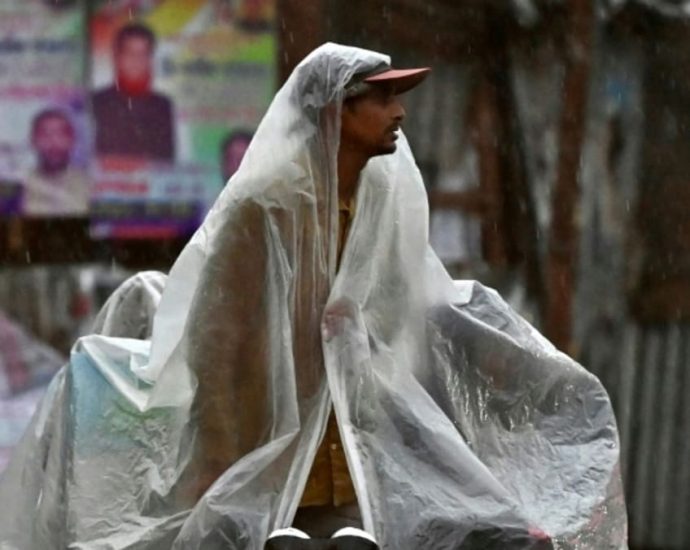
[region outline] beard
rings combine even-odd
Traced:
[[[397,144],[393,141],[394,142],[383,143],[378,146],[375,150],[372,156],[380,156],[392,154],[396,152],[397,148]]]
[[[64,155],[52,154],[39,157],[39,165],[38,167],[40,172],[45,175],[56,175],[65,171],[69,166],[70,162],[70,158],[69,154]]]

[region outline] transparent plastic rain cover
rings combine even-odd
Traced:
[[[328,43],[311,53],[295,70],[271,104],[240,167],[170,272],[159,304],[156,285],[139,285],[142,308],[157,304],[152,335],[101,332],[78,340],[67,366],[57,375],[1,482],[0,549],[261,549],[270,530],[291,525],[331,408],[335,410],[364,525],[385,549],[528,548],[626,548],[626,516],[620,477],[617,428],[607,394],[595,376],[555,349],[493,291],[474,281],[452,281],[428,244],[428,206],[423,183],[407,142],[401,134],[396,153],[371,159],[361,175],[355,214],[339,270],[336,266],[337,204],[336,158],[344,87],[353,75],[390,62],[387,55]],[[110,310],[100,328],[126,325]]]

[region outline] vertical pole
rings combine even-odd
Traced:
[[[477,87],[473,95],[475,102],[473,140],[479,156],[479,179],[481,192],[486,204],[481,223],[483,255],[487,263],[493,267],[502,268],[507,265],[507,253],[505,237],[503,193],[501,182],[501,161],[499,147],[499,142],[501,135],[497,106],[498,96],[494,82],[485,74],[481,74]]]
[[[564,351],[571,351],[572,341],[573,296],[575,288],[579,235],[576,218],[579,195],[578,176],[585,130],[594,16],[592,0],[571,0],[568,17],[568,28],[565,40],[565,71],[563,105],[559,136],[559,151],[556,182],[552,197],[552,217],[546,268],[547,302],[544,318],[546,334],[557,347]]]
[[[277,0],[278,63],[279,77],[279,83],[283,83],[288,77],[296,65],[310,52],[325,41],[325,6],[326,0],[311,0],[307,1],[285,0]]]

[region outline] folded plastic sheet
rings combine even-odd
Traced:
[[[626,517],[619,473],[617,430],[608,397],[596,377],[556,350],[494,292],[473,281],[453,282],[427,243],[428,208],[423,183],[403,135],[394,154],[371,159],[361,176],[354,219],[340,265],[336,271],[337,199],[336,160],[343,89],[352,76],[388,63],[386,55],[327,43],[304,60],[275,97],[239,169],[171,271],[155,315],[152,340],[95,335],[82,338],[51,388],[0,486],[0,548],[216,549],[261,549],[270,530],[291,525],[330,411],[335,411],[365,528],[375,535],[383,548],[404,550],[474,548],[626,548]]]
[[[149,340],[153,329],[154,316],[164,288],[167,276],[161,272],[151,271],[138,273],[124,281],[108,299],[99,312],[93,322],[92,333],[117,337]]]

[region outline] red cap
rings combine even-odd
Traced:
[[[394,85],[395,90],[395,94],[400,94],[410,90],[422,82],[427,76],[432,69],[428,67],[422,68],[400,69],[389,68],[376,74],[364,78],[363,82],[371,83],[390,82]]]

